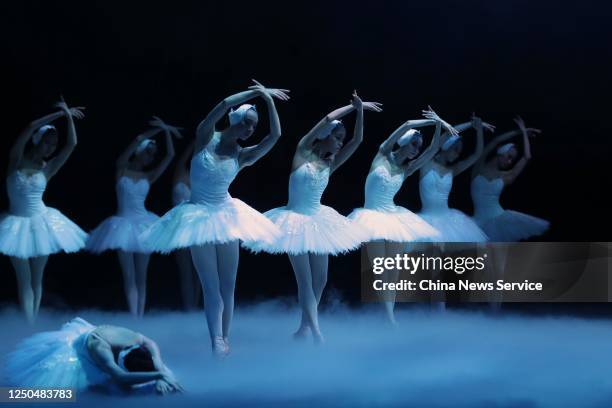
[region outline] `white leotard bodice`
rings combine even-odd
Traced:
[[[471,181],[471,192],[474,208],[474,213],[476,218],[487,218],[497,216],[504,212],[504,210],[501,206],[499,200],[504,187],[504,182],[502,178],[497,178],[490,180],[482,175],[478,175]]]
[[[306,162],[292,172],[289,181],[289,196],[287,208],[294,211],[309,214],[315,213],[320,207],[320,203],[322,195],[328,184],[330,172],[330,167],[319,170],[312,162]]]
[[[148,212],[145,207],[145,203],[150,187],[149,181],[147,179],[143,178],[136,181],[131,178],[126,176],[121,176],[116,184],[116,193],[117,199],[118,215],[123,216],[137,216],[147,214]]]
[[[42,199],[44,193],[47,185],[47,181],[46,177],[42,171],[38,171],[30,175],[25,174],[22,170],[16,170],[7,177],[7,192],[10,203],[10,213],[18,216],[29,217],[45,211],[46,207]]]
[[[422,210],[427,212],[432,211],[448,209],[448,198],[452,188],[453,178],[452,172],[448,172],[441,176],[439,174],[436,170],[430,169],[424,176],[420,178],[419,187],[420,195],[422,206]]]
[[[228,191],[230,185],[235,178],[239,170],[239,166],[237,158],[218,158],[214,152],[215,147],[218,143],[219,137],[215,134],[207,146],[194,155],[191,161],[190,179],[191,183],[191,202],[210,205],[218,205],[232,198]]]
[[[365,186],[365,203],[364,208],[378,210],[387,210],[391,211],[395,208],[394,197],[402,186],[404,179],[404,175],[400,173],[392,175],[387,167],[383,165],[379,165],[367,175]]]
[[[178,182],[174,184],[172,192],[172,201],[175,206],[183,202],[189,201],[191,196],[191,189],[186,183],[182,182]]]

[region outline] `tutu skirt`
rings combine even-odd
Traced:
[[[150,212],[144,214],[124,216],[118,215],[107,218],[92,231],[90,232],[86,247],[90,251],[96,253],[100,253],[107,250],[122,250],[128,252],[146,253],[151,251],[147,251],[142,244],[140,236],[146,229],[159,219],[159,216]]]
[[[90,357],[86,347],[87,335],[96,328],[81,318],[76,318],[62,326],[60,330],[35,334],[19,343],[14,351],[6,356],[6,377],[11,386],[57,388],[74,388],[81,391],[92,385],[98,385],[106,382],[111,378],[94,364]]]
[[[264,215],[270,219],[281,231],[280,237],[272,243],[258,243],[254,245],[245,244],[244,246],[255,252],[264,251],[271,253],[284,253],[295,255],[309,253],[333,255],[346,252],[358,248],[362,242],[367,241],[367,232],[355,222],[341,215],[331,207],[320,205],[317,211],[313,214],[306,214],[291,210],[286,207],[280,207],[267,211]]]
[[[383,240],[395,242],[426,242],[437,241],[441,238],[439,232],[420,217],[412,212],[402,207],[396,206],[393,211],[361,208],[355,209],[348,217],[366,230],[368,235],[368,241]]]
[[[423,212],[419,214],[424,220],[440,232],[439,242],[485,242],[489,240],[484,231],[469,217],[459,210],[449,208],[449,209],[440,210],[433,212]]]
[[[45,256],[63,251],[69,253],[78,251],[84,247],[88,235],[78,226],[56,209],[45,206],[44,210],[31,216],[21,216],[5,213],[0,215],[0,253],[10,256],[21,258],[28,258],[40,256]]]
[[[549,222],[543,219],[522,213],[510,210],[504,210],[501,214],[494,217],[483,220],[475,218],[476,221],[488,236],[491,241],[496,242],[515,242],[539,235],[543,234],[549,227]]]
[[[273,243],[279,234],[278,228],[266,217],[237,198],[229,198],[221,204],[215,205],[199,204],[188,202],[180,204],[169,211],[160,219],[148,228],[141,236],[144,244],[147,249],[155,252],[168,253],[176,249],[207,244],[225,243],[237,240],[253,244],[258,242]]]

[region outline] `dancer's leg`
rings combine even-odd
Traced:
[[[43,277],[48,258],[48,256],[39,256],[41,257],[30,258],[30,266],[32,274],[32,281],[31,285],[33,290],[34,297],[34,301],[33,305],[34,309],[34,316],[36,317],[38,314],[41,302],[43,290]]]
[[[318,324],[317,305],[317,300],[314,292],[312,278],[312,273],[308,254],[303,254],[299,255],[291,255],[289,256],[296,278],[298,289],[298,299],[301,306],[302,312],[308,325],[312,331],[315,341],[320,342],[323,340]]]
[[[18,296],[20,307],[26,318],[31,324],[34,320],[34,296],[31,284],[32,281],[31,276],[30,265],[28,260],[14,257],[10,257],[11,262],[15,270],[18,287]]]
[[[320,303],[324,289],[326,285],[328,277],[328,255],[321,255],[309,254],[309,259],[312,271],[312,279],[313,287],[317,302],[317,306]]]
[[[197,304],[197,294],[201,287],[199,283],[194,280],[194,270],[191,256],[188,250],[183,249],[175,252],[175,257],[179,272],[180,283],[183,306],[185,310],[192,310],[196,308]]]
[[[221,338],[223,334],[222,327],[223,302],[221,298],[219,276],[217,266],[217,254],[214,244],[206,244],[204,245],[191,247],[191,256],[203,289],[205,310],[210,336],[214,346],[215,337]]]
[[[227,341],[233,315],[234,307],[234,295],[239,259],[239,241],[237,240],[224,244],[218,244],[216,247],[221,296],[223,301],[222,330],[224,339]]]
[[[391,324],[395,325],[397,324],[394,313],[395,302],[396,296],[396,292],[390,290],[385,292],[385,302],[384,302],[386,314],[388,319]],[[395,258],[397,255],[402,253],[402,249],[406,246],[401,243],[395,242],[385,242],[385,256]],[[395,268],[384,271],[382,278],[384,282],[391,283],[397,283],[399,276],[399,270]]]
[[[148,264],[149,264],[150,256],[149,254],[137,253],[134,255],[135,265],[135,279],[137,291],[138,301],[138,315],[143,316],[144,314],[146,302],[147,278]]]
[[[130,313],[134,316],[138,316],[138,292],[136,287],[134,253],[120,250],[117,253],[123,276],[124,291]]]
[[[370,265],[373,265],[374,259],[388,256],[386,243],[383,241],[366,242],[366,251]],[[387,290],[386,290],[378,293],[385,309],[387,318],[391,323],[395,323],[394,312],[393,314],[394,304],[394,295]],[[381,279],[385,282],[392,278],[387,271],[381,275]]]

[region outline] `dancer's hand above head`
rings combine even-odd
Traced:
[[[160,118],[156,116],[153,116],[153,118],[149,123],[152,127],[156,127],[168,132],[176,138],[178,139],[182,139],[182,135],[180,132],[181,128],[170,125],[166,123]]]
[[[66,117],[72,117],[78,119],[82,119],[84,118],[84,114],[82,111],[86,108],[84,107],[74,107],[70,108],[67,104],[62,96],[61,98],[60,96],[60,101],[55,104],[56,107],[63,111]]]
[[[357,110],[363,109],[363,102],[359,96],[357,94],[356,90],[353,91],[352,97],[350,102],[353,107]]]
[[[431,107],[430,105],[426,110],[422,110],[422,113],[425,118],[439,122],[447,131],[449,133],[452,135],[459,136],[459,132],[452,126],[441,118]]]
[[[271,88],[267,88],[259,82],[254,79],[251,80],[256,84],[249,87],[248,90],[253,90],[259,93],[263,96],[266,97],[266,96],[276,98],[280,100],[285,101],[289,100],[290,98],[288,94],[291,90],[283,89]]]
[[[531,128],[527,128],[523,119],[519,116],[517,116],[514,120],[517,125],[518,125],[521,132],[523,132],[527,133],[527,135],[531,137],[535,137],[536,135],[541,133],[541,129]]]
[[[472,115],[472,127],[475,128],[481,127],[485,130],[489,131],[490,132],[494,132],[495,130],[495,126],[489,123],[485,122],[473,112]]]
[[[382,112],[382,103],[376,102],[363,102],[363,109],[366,110],[376,112]]]

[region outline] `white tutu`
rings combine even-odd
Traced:
[[[140,235],[160,217],[145,208],[145,203],[150,187],[149,181],[144,178],[136,180],[123,176],[118,179],[116,185],[117,204],[118,210],[117,214],[106,219],[91,232],[87,244],[87,249],[92,252],[99,253],[108,250],[122,250],[128,252],[147,253],[140,239]]]
[[[439,231],[440,235],[439,242],[485,242],[489,240],[487,236],[473,220],[462,212],[455,209],[448,209],[444,211],[428,213],[429,212],[423,212],[419,214],[425,221]]]
[[[452,187],[453,177],[451,172],[447,172],[442,176],[435,169],[430,169],[427,173],[420,178],[419,188],[422,205],[422,210],[419,214],[423,219],[440,232],[439,242],[484,242],[488,241],[488,237],[472,219],[462,212],[448,207],[448,197]]]
[[[39,333],[27,338],[17,345],[16,349],[6,357],[6,376],[11,386],[56,388],[74,388],[78,390],[83,390],[92,385],[105,384],[111,377],[104,372],[91,360],[86,345],[87,335],[96,328],[81,318],[76,318],[62,326],[61,330]]]
[[[269,210],[265,214],[281,231],[280,237],[272,243],[264,242],[244,246],[255,252],[262,251],[273,253],[287,253],[293,255],[309,253],[322,254],[334,254],[343,253],[358,248],[367,238],[366,231],[356,223],[341,215],[331,207],[321,205],[320,200],[329,180],[329,167],[319,171],[311,162],[307,162],[291,173],[289,181],[289,202],[287,206]]]
[[[419,216],[402,207],[396,206],[394,211],[381,211],[372,209],[362,208],[355,209],[348,217],[364,228],[365,228],[368,234],[368,241],[383,240],[395,242],[428,242],[440,240],[440,235],[438,231]]]
[[[141,235],[147,249],[155,252],[168,253],[176,249],[214,243],[225,243],[238,240],[248,243],[261,242],[272,243],[279,234],[278,230],[271,221],[263,215],[240,200],[231,197],[219,205],[210,205],[187,202],[180,204],[168,212]]]
[[[489,179],[482,175],[478,175],[472,179],[471,188],[471,193],[474,206],[474,219],[478,224],[487,234],[492,242],[514,242],[518,241],[542,234],[549,228],[549,221],[511,210],[505,210],[500,203],[500,196],[503,191],[505,184],[502,178]]]
[[[549,222],[543,219],[522,213],[510,210],[505,210],[502,214],[481,222],[477,218],[476,220],[492,242],[515,242],[543,234],[549,227]]]
[[[68,253],[77,251],[84,247],[87,234],[78,226],[56,209],[44,205],[42,197],[47,185],[46,178],[41,171],[28,176],[20,171],[16,171],[7,176],[7,191],[11,205],[9,212],[0,215],[0,253],[10,256],[21,258],[28,258],[40,256],[45,256],[63,251]]]
[[[149,252],[141,243],[140,235],[149,227],[161,217],[149,212],[145,214],[126,217],[122,216],[111,216],[98,225],[94,230],[90,232],[86,247],[90,251],[96,253],[100,253],[107,250],[122,250],[128,252],[134,252],[145,253]]]
[[[261,242],[253,244],[245,243],[245,247],[255,252],[264,251],[272,253],[287,253],[293,255],[308,253],[323,254],[330,254],[334,255],[356,249],[367,239],[365,231],[352,221],[341,215],[331,207],[321,205],[315,214],[306,214],[291,210],[286,207],[275,208],[264,213],[281,231],[281,237],[273,243]]]

